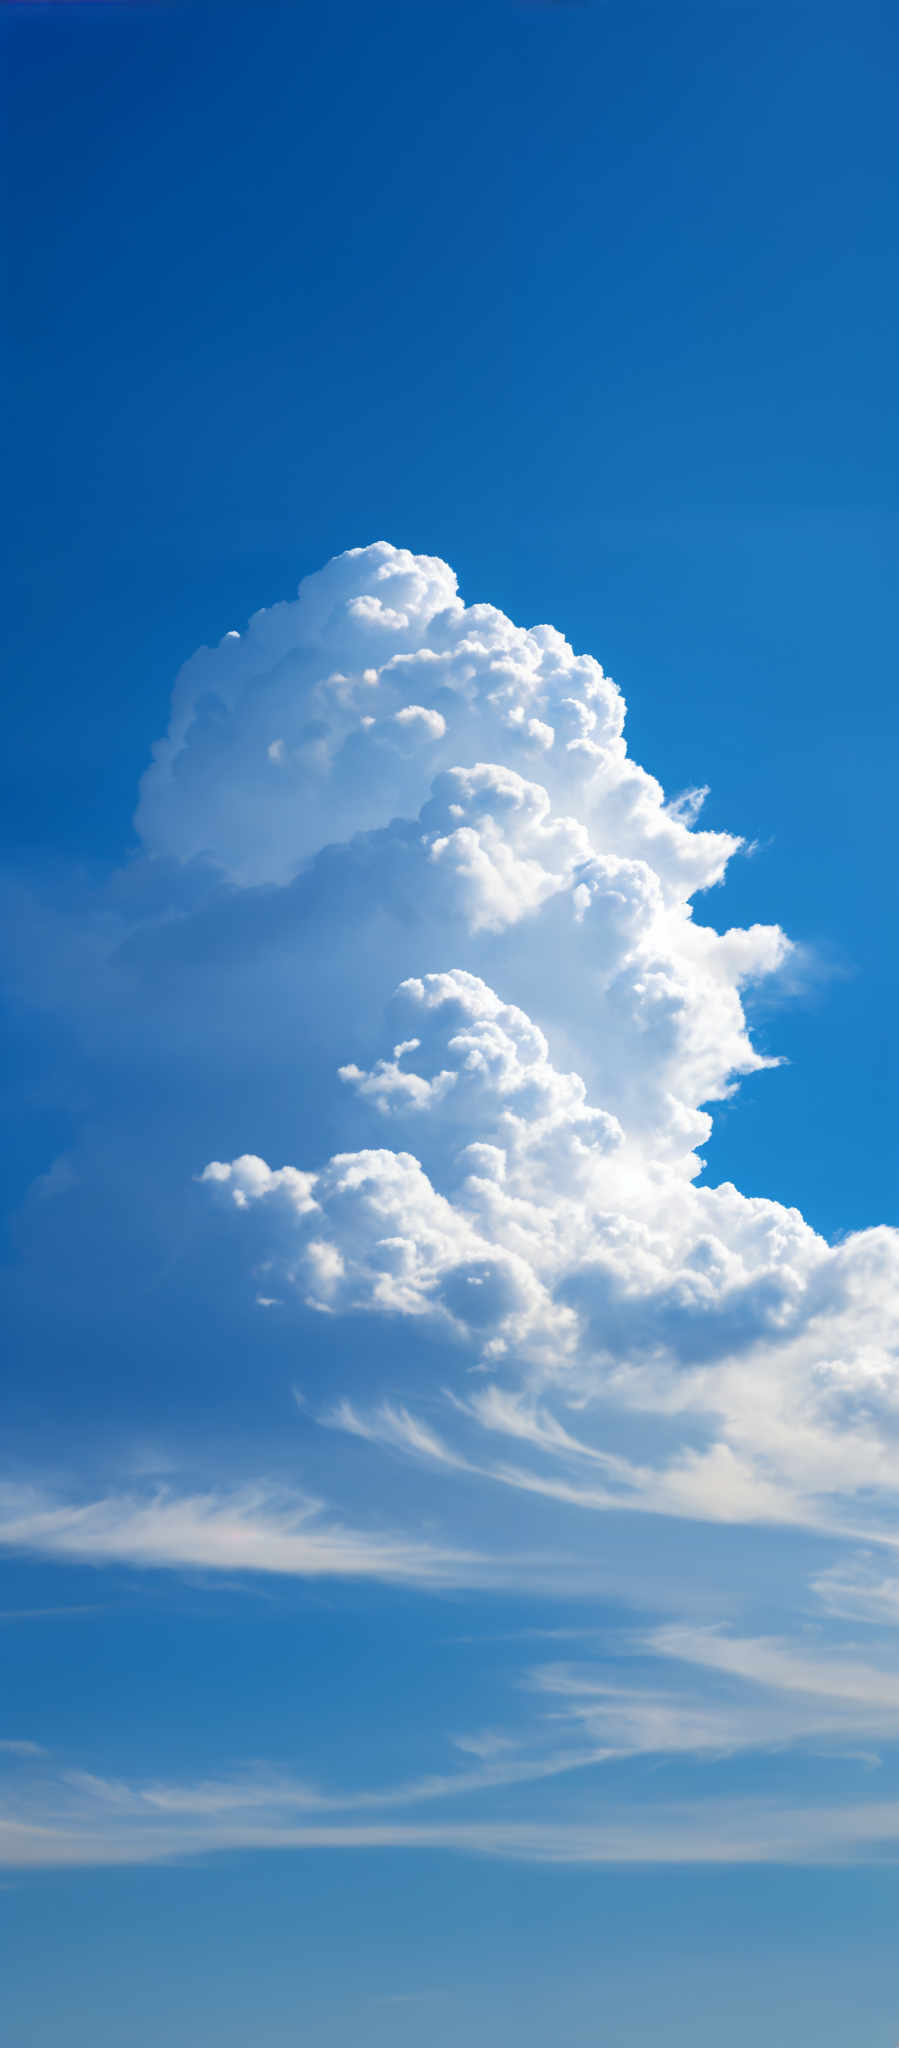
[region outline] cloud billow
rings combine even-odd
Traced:
[[[28,897],[25,993],[72,1018],[107,1076],[117,1072],[102,1163],[130,1228],[148,1205],[199,1313],[233,1254],[214,1335],[224,1340],[199,1398],[238,1380],[242,1423],[208,1449],[49,1479],[19,1474],[0,1489],[0,1548],[58,1566],[195,1574],[283,1591],[288,1579],[405,1589],[428,1601],[530,1599],[542,1624],[558,1602],[625,1602],[628,1628],[530,1628],[499,1640],[553,1639],[511,1664],[505,1725],[462,1733],[433,1771],[394,1783],[361,1761],[356,1787],[239,1759],[198,1783],[137,1767],[129,1781],[56,1768],[14,1728],[4,1744],[30,1781],[0,1836],[0,1858],[14,1863],[131,1862],[244,1847],[432,1846],[541,1861],[835,1860],[896,1852],[899,1816],[889,1799],[723,1802],[714,1791],[721,1759],[800,1747],[826,1770],[867,1769],[899,1738],[896,1317],[899,1233],[872,1228],[830,1245],[792,1208],[703,1179],[714,1107],[773,1062],[751,1042],[744,993],[790,971],[796,949],[778,926],[715,930],[701,912],[742,842],[700,826],[703,790],[672,799],[627,753],[620,689],[550,625],[522,629],[488,604],[464,605],[448,565],[380,543],[342,555],[279,604],[187,662],[140,794],[141,853],[74,909]],[[90,1140],[33,1188],[37,1226],[92,1198]],[[632,1796],[645,1759],[703,1765],[713,1789],[685,1802]],[[266,1379],[249,1363],[239,1275],[264,1361],[298,1428],[266,1435]],[[112,1200],[103,1208],[104,1283],[119,1220]],[[579,1807],[555,1792],[572,1778]]]
[[[390,955],[406,967],[383,1021],[399,1034],[368,1067],[348,1057],[335,1023],[333,1086],[355,1097],[357,1145],[332,1156],[270,1167],[254,1155],[207,1165],[204,1180],[272,1213],[272,1259],[307,1304],[322,1312],[426,1319],[457,1341],[459,1361],[486,1374],[474,1397],[457,1388],[451,1421],[509,1435],[566,1475],[522,1474],[522,1484],[559,1486],[586,1506],[627,1505],[715,1519],[827,1522],[847,1495],[893,1491],[897,1234],[870,1230],[831,1248],[792,1208],[697,1183],[713,1104],[767,1062],[750,1043],[741,991],[784,968],[791,944],[777,926],[718,932],[693,917],[693,897],[721,881],[739,840],[698,828],[701,791],[674,803],[626,753],[623,698],[614,683],[549,625],[522,630],[489,605],[463,606],[448,565],[380,544],[342,556],[302,584],[299,596],[188,663],[176,689],[172,727],[144,781],[139,823],[154,852],[211,861],[240,889],[316,875],[327,914],[305,938],[304,974],[312,980],[360,903],[340,883],[344,864],[362,872],[366,913],[391,928]],[[585,1487],[570,1468],[596,1461],[619,1414],[679,1417],[680,1444],[660,1463],[618,1462],[615,1485]],[[373,1001],[367,960],[355,980],[347,946],[342,1010],[349,1020]],[[559,1410],[577,1410],[577,1432],[559,1423]],[[377,1439],[378,1417],[353,1415]]]

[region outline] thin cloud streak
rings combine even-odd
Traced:
[[[150,1864],[218,1853],[335,1850],[434,1850],[538,1864],[575,1865],[836,1865],[899,1861],[899,1802],[869,1803],[840,1808],[780,1808],[711,1803],[663,1809],[647,1820],[627,1814],[605,1818],[601,1823],[492,1822],[457,1824],[239,1825],[181,1832],[170,1829],[143,1836],[0,1821],[0,1863],[10,1868],[44,1869]]]
[[[470,1552],[351,1528],[326,1515],[320,1503],[263,1484],[251,1489],[190,1494],[110,1495],[75,1505],[26,1489],[6,1489],[0,1500],[0,1547],[73,1562],[82,1561],[171,1569],[198,1568],[305,1577],[342,1577],[441,1587],[490,1582],[491,1565]]]

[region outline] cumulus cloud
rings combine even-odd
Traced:
[[[894,1490],[896,1237],[871,1230],[832,1249],[791,1209],[723,1187],[696,1187],[693,1156],[653,1145],[607,1110],[590,1104],[582,1077],[555,1069],[544,1033],[523,1012],[463,969],[408,980],[400,993],[415,1012],[416,1032],[368,1070],[345,1065],[340,1078],[385,1126],[400,1126],[418,1151],[380,1146],[334,1156],[319,1172],[293,1181],[257,1160],[211,1163],[204,1174],[242,1206],[266,1198],[290,1212],[285,1271],[314,1308],[429,1318],[473,1349],[483,1369],[512,1369],[513,1388],[495,1385],[453,1403],[468,1418],[574,1465],[603,1455],[589,1431],[613,1409],[678,1417],[683,1441],[662,1467],[607,1458],[604,1489],[555,1482],[558,1497],[587,1506],[638,1505],[707,1519],[822,1520],[825,1496]],[[551,1397],[579,1410],[580,1434],[563,1427],[544,1405]],[[505,1469],[496,1476],[549,1492],[554,1482]]]
[[[741,996],[745,987],[784,968],[791,946],[777,926],[716,931],[693,916],[693,896],[719,882],[740,840],[699,828],[702,790],[673,801],[626,752],[623,696],[593,657],[576,653],[552,626],[520,628],[489,604],[464,605],[448,565],[379,543],[338,557],[283,604],[187,663],[176,687],[170,728],[144,781],[138,825],[153,852],[211,863],[241,890],[313,877],[326,914],[297,933],[307,980],[338,947],[363,876],[362,916],[384,935],[384,959],[408,961],[392,1003],[392,1045],[363,1064],[334,1030],[333,1085],[356,1097],[354,1148],[285,1166],[252,1156],[209,1163],[203,1175],[244,1209],[263,1202],[273,1221],[273,1264],[317,1311],[422,1319],[456,1340],[495,1386],[460,1402],[471,1420],[566,1465],[565,1473],[505,1468],[500,1477],[587,1507],[618,1500],[698,1517],[821,1521],[831,1496],[874,1499],[895,1491],[897,1233],[870,1230],[831,1248],[791,1208],[698,1182],[712,1104],[768,1062],[750,1042]],[[620,1461],[612,1484],[582,1486],[570,1466],[616,1452],[615,1425],[622,1415],[665,1418],[670,1443],[663,1458]],[[345,949],[344,1016],[389,1012],[391,991]],[[554,1410],[577,1408],[576,1435]],[[448,1449],[458,1467],[472,1465],[469,1449]]]
[[[627,752],[619,687],[550,625],[521,628],[487,603],[464,604],[447,564],[380,543],[345,554],[183,669],[136,813],[144,853],[118,882],[65,978],[75,989],[138,989],[134,1007],[158,1029],[171,983],[178,1033],[203,1051],[230,1030],[250,1076],[276,1023],[293,1050],[282,1145],[276,1114],[256,1128],[252,1098],[197,1158],[198,1202],[233,1211],[247,1245],[247,1290],[281,1332],[292,1318],[338,1333],[330,1354],[333,1385],[305,1413],[364,1444],[442,1494],[451,1528],[454,1497],[515,1501],[495,1556],[471,1540],[441,1543],[391,1505],[389,1526],[272,1487],[7,1495],[0,1514],[0,1543],[44,1556],[145,1566],[370,1578],[428,1588],[596,1584],[589,1532],[577,1566],[560,1556],[559,1530],[592,1515],[662,1516],[735,1527],[774,1524],[853,1541],[852,1559],[828,1557],[813,1579],[820,1612],[865,1623],[895,1620],[899,1580],[875,1556],[896,1549],[898,1233],[881,1228],[827,1244],[794,1209],[702,1178],[714,1106],[773,1061],[751,1041],[745,991],[792,970],[796,952],[779,926],[715,929],[702,914],[742,841],[701,827],[702,788],[672,798]],[[893,1741],[896,1674],[853,1648],[838,1660],[771,1632],[688,1630],[683,1622],[643,1632],[653,1680],[626,1685],[584,1665],[544,1666],[525,1682],[554,1718],[554,1741],[491,1766],[493,1785],[643,1754],[711,1756],[766,1744]],[[248,1821],[247,1797],[220,1791],[216,1843],[432,1843],[554,1860],[839,1854],[899,1835],[893,1808],[822,1814],[683,1815],[570,1826],[297,1824],[300,1791],[277,1782]],[[51,1827],[64,1861],[96,1836],[112,1859],[137,1854],[152,1798],[122,1793],[115,1841],[93,1811],[104,1796],[81,1785],[86,1810]],[[173,1793],[147,1854],[181,1853],[210,1841]],[[390,1334],[417,1366],[400,1388]],[[443,1797],[439,1774],[405,1798]],[[319,1436],[339,1465],[351,1446]]]
[[[464,605],[449,565],[382,542],[346,553],[303,581],[297,599],[255,614],[243,636],[232,629],[215,649],[202,649],[185,665],[174,691],[171,724],[143,781],[137,825],[152,852],[214,860],[239,881],[284,881],[320,846],[420,809],[436,774],[492,762],[525,775],[537,761],[555,810],[570,810],[637,857],[648,856],[674,895],[718,881],[737,841],[727,835],[692,831],[652,778],[628,759],[622,738],[625,708],[620,691],[591,656],[574,654],[562,635],[546,624],[522,630],[489,604]]]

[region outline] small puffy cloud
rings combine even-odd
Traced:
[[[447,732],[446,721],[439,711],[416,704],[404,706],[394,714],[394,722],[406,731],[422,737],[434,740],[443,738]]]
[[[244,1155],[229,1164],[213,1160],[205,1167],[200,1177],[203,1182],[228,1188],[235,1206],[245,1209],[249,1203],[269,1195],[280,1195],[298,1215],[307,1215],[317,1207],[312,1195],[316,1176],[287,1166],[273,1173],[265,1161],[253,1155]]]

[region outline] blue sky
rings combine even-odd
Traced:
[[[13,384],[4,882],[7,1019],[4,1317],[12,1335],[1,1508],[3,1891],[14,1960],[11,2046],[319,2041],[588,2043],[893,2043],[899,2030],[894,1963],[899,1667],[895,1650],[895,909],[893,18],[885,5],[349,4],[330,9],[51,0],[2,10],[17,204],[9,329]]]

